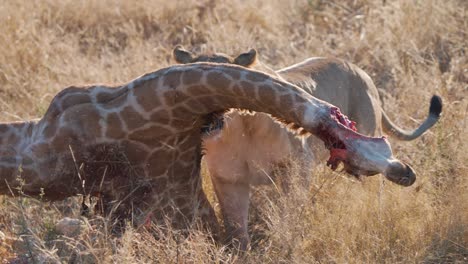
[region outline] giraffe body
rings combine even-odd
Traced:
[[[316,99],[295,86],[262,73],[236,66],[204,63],[199,64],[174,66],[144,75],[124,85],[112,87],[108,86],[71,87],[64,90],[55,97],[43,118],[30,122],[0,124],[0,194],[10,194],[10,190],[20,186],[25,194],[38,195],[43,191],[43,198],[53,200],[79,194],[100,195],[106,203],[119,205],[117,211],[122,216],[146,215],[150,213],[158,220],[165,221],[168,216],[174,226],[185,227],[192,224],[197,215],[212,222],[214,215],[201,188],[200,170],[201,148],[201,128],[206,122],[207,115],[231,108],[236,108],[267,112],[281,119],[295,124],[325,140],[334,139],[349,155],[331,159],[333,163],[342,162],[349,173],[356,174],[367,171],[384,173],[389,178],[404,185],[411,185],[416,177],[411,168],[393,158],[389,144],[386,140],[369,138],[356,133],[338,121],[330,104]],[[23,183],[17,182],[17,174],[21,177]]]

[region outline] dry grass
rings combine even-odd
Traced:
[[[29,119],[43,114],[54,94],[68,85],[95,82],[124,82],[151,70],[171,64],[170,51],[177,43],[199,52],[214,50],[235,54],[251,47],[257,48],[264,63],[276,69],[312,56],[336,56],[350,60],[368,71],[381,90],[387,111],[399,125],[410,127],[426,115],[426,105],[433,92],[444,98],[444,114],[441,122],[422,138],[412,142],[392,142],[395,151],[399,157],[410,162],[420,175],[415,185],[406,189],[396,186],[377,177],[359,182],[320,166],[314,173],[311,190],[297,185],[291,195],[281,195],[270,190],[258,190],[251,221],[254,246],[252,251],[241,257],[214,243],[208,235],[193,230],[188,237],[178,235],[177,231],[154,228],[151,232],[129,229],[120,239],[107,233],[109,221],[97,218],[85,221],[86,229],[77,238],[67,238],[57,234],[53,225],[66,214],[77,216],[79,209],[75,200],[53,204],[44,203],[25,198],[3,198],[0,210],[0,227],[5,236],[0,237],[0,258],[14,260],[18,263],[64,262],[105,263],[191,263],[214,262],[277,263],[345,262],[358,263],[416,263],[466,262],[468,257],[468,228],[467,111],[468,107],[467,2],[462,0],[398,0],[394,1],[360,0],[332,1],[319,0],[299,1],[229,1],[204,0],[191,3],[176,1],[45,0],[41,1],[10,0],[0,2],[0,121]]]

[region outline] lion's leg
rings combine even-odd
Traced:
[[[208,200],[203,190],[199,191],[198,205],[198,210],[199,212],[202,225],[202,228],[210,232],[212,236],[215,240],[218,240],[220,232],[219,223],[218,223],[214,209]]]
[[[273,173],[278,176],[274,178],[278,179],[278,181],[284,194],[289,194],[295,186],[298,187],[306,187],[310,186],[312,169],[316,167],[320,163],[316,158],[315,149],[310,146],[306,145],[305,141],[302,146],[297,146],[292,154],[284,161],[277,163]]]
[[[219,201],[223,217],[226,235],[226,242],[233,242],[234,247],[242,251],[246,251],[248,249],[250,241],[247,229],[248,225],[249,195],[249,185],[244,183],[229,183],[225,182],[215,175],[212,175],[213,185]]]

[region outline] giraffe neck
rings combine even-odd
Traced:
[[[310,95],[297,87],[266,74],[231,65],[220,65],[216,66],[206,63],[196,63],[196,64],[172,67],[163,71],[164,81],[159,83],[156,90],[158,95],[164,99],[164,103],[171,106],[173,119],[193,119],[186,123],[195,124],[198,117],[214,113],[218,113],[230,108],[236,108],[268,113],[274,117],[287,123],[293,123],[320,137],[320,129],[325,125],[333,123],[331,116],[333,106]],[[158,82],[156,76],[154,81]],[[158,71],[154,75],[158,75]]]
[[[330,151],[331,156],[328,164],[335,170],[340,162],[345,162],[346,169],[349,173],[357,175],[372,175],[380,172],[387,176],[389,171],[410,175],[414,174],[411,168],[394,159],[389,143],[383,138],[372,138],[356,133],[355,123],[340,113],[339,109],[328,103],[313,97],[298,87],[264,73],[232,65],[215,65],[207,63],[197,63],[191,65],[175,66],[161,71],[164,80],[158,84],[159,94],[166,104],[171,106],[173,119],[188,121],[185,124],[187,128],[196,128],[199,132],[199,126],[195,126],[199,117],[210,113],[215,113],[230,108],[237,108],[269,113],[274,117],[286,123],[290,123],[290,128],[302,130],[315,135],[322,140]]]
[[[4,123],[0,124],[0,179],[2,182],[0,185],[0,194],[7,194],[12,191],[11,188],[15,188],[20,183],[23,171],[27,171],[27,178],[36,178],[37,174],[33,171],[34,165],[31,159],[23,155],[25,149],[30,145],[35,128],[36,123],[33,121],[24,122]]]

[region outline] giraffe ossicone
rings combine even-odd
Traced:
[[[315,98],[293,85],[263,73],[232,65],[203,63],[169,67],[144,75],[126,84],[114,87],[103,86],[71,87],[62,91],[53,99],[49,108],[42,118],[34,121],[0,124],[0,194],[11,194],[11,190],[20,187],[25,194],[41,196],[45,199],[55,200],[78,194],[102,196],[106,204],[121,204],[117,212],[126,216],[134,215],[136,209],[142,216],[151,212],[158,216],[170,216],[176,226],[189,226],[197,216],[212,218],[214,214],[201,187],[200,169],[202,128],[209,114],[232,108],[246,109],[270,114],[282,120],[294,123],[325,141],[332,154],[337,153],[336,148],[342,149],[340,155],[332,157],[331,162],[343,162],[347,172],[356,175],[369,175],[381,172],[391,180],[403,185],[412,185],[416,176],[410,167],[394,158],[389,144],[385,138],[372,138],[360,135],[338,121],[335,107]]]

